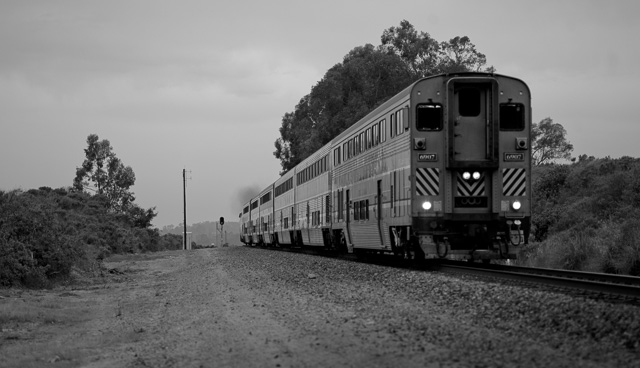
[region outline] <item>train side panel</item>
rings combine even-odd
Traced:
[[[267,187],[259,194],[257,199],[258,205],[258,210],[257,227],[258,244],[265,245],[271,245],[273,242],[274,216],[273,197],[273,184]]]
[[[293,244],[294,234],[295,229],[294,227],[295,217],[294,213],[295,197],[295,168],[279,178],[274,184],[274,244],[289,246]]]
[[[297,215],[296,222],[296,235],[299,245],[312,246],[328,246],[331,241],[330,236],[331,222],[328,216],[331,206],[331,190],[330,175],[331,165],[329,161],[330,144],[327,144],[297,166],[295,181],[295,211]]]
[[[349,249],[357,250],[362,249],[385,251],[393,251],[395,227],[407,229],[411,225],[410,200],[410,157],[407,113],[408,89],[382,105],[371,114],[344,132],[334,141],[333,152],[333,200],[335,204],[333,208],[334,233],[338,235]]]
[[[246,202],[240,213],[240,239],[243,244],[247,245],[251,244],[250,235],[250,202]]]

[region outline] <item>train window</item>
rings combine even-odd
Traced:
[[[365,151],[366,147],[365,135],[364,132],[361,132],[359,136],[360,142],[360,152],[362,153]]]
[[[393,138],[394,136],[395,126],[395,122],[394,118],[395,116],[393,112],[390,116],[390,137]]]
[[[364,200],[360,201],[360,219],[363,220],[368,220],[368,200]]]
[[[370,128],[365,131],[366,135],[366,148],[367,150],[371,148],[372,144],[372,138],[371,140],[372,135],[371,133],[372,129]]]
[[[369,200],[367,200],[369,199],[365,200],[365,216],[366,220],[369,220]]]
[[[442,105],[435,103],[428,103],[426,104],[421,104],[417,105],[416,112],[416,129],[420,131],[438,131],[442,129],[443,113]]]
[[[354,220],[360,220],[360,202],[358,201],[354,201]]]
[[[462,88],[458,90],[458,111],[461,116],[465,116],[470,117],[479,115],[481,111],[481,94],[479,88]]]
[[[386,141],[386,119],[383,119],[379,124],[379,129],[380,141],[381,143]]]
[[[379,123],[377,123],[373,125],[372,130],[372,146],[375,147],[379,142]]]
[[[398,110],[397,112],[396,110],[396,135],[399,135],[403,133],[404,129],[402,110]]]
[[[524,105],[519,103],[501,103],[500,106],[500,130],[510,130],[519,131],[524,129],[525,123]]]

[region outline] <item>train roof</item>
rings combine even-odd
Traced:
[[[333,139],[330,143],[332,143],[343,139],[347,136],[351,134],[363,124],[368,121],[369,121],[404,100],[408,99],[413,88],[419,83],[425,80],[440,78],[466,77],[481,76],[489,76],[499,78],[506,78],[520,81],[524,86],[528,87],[525,82],[520,79],[501,74],[482,72],[461,72],[457,73],[450,73],[433,75],[421,78],[415,81],[392,97],[382,103],[369,113],[346,129]]]

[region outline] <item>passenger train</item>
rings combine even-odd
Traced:
[[[528,243],[531,212],[531,100],[529,87],[520,79],[498,74],[469,72],[431,76],[418,80],[365,116],[267,187],[256,197],[245,203],[240,214],[241,240],[244,244],[289,247],[322,247],[338,251],[392,253],[407,259],[462,259],[473,260],[512,259],[516,257],[516,246]]]

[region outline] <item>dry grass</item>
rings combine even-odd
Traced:
[[[44,324],[61,323],[70,318],[69,314],[62,309],[66,308],[59,302],[50,300],[50,297],[29,296],[18,298],[4,298],[0,299],[0,328],[5,329],[13,329],[23,324]]]

